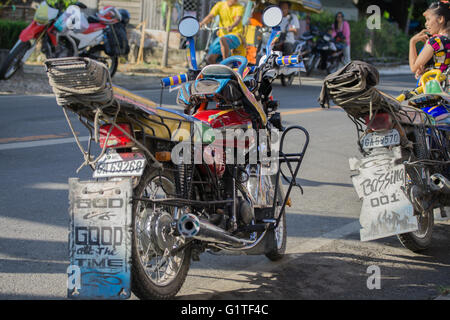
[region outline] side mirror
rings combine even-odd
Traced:
[[[277,26],[281,23],[283,16],[281,9],[277,6],[269,6],[264,10],[263,15],[263,22],[267,27],[271,27],[272,28]]]
[[[191,16],[187,16],[183,18],[182,18],[179,24],[178,29],[181,35],[188,38],[193,37],[198,33],[200,29],[200,25],[197,19]]]

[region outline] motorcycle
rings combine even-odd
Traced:
[[[107,73],[92,60],[80,58],[53,59],[46,62],[50,83],[70,125],[67,109],[77,113],[90,131],[91,139],[99,142],[102,152],[95,160],[91,155],[90,143],[86,152],[78,142],[86,163],[94,169],[94,178],[104,180],[81,182],[77,179],[69,179],[69,189],[71,224],[69,281],[77,271],[81,281],[69,282],[68,297],[126,299],[132,290],[137,297],[144,299],[167,299],[175,296],[185,281],[192,260],[198,261],[201,253],[264,255],[273,262],[282,259],[286,249],[287,234],[285,207],[290,205],[290,192],[296,184],[296,178],[309,143],[309,133],[300,126],[289,127],[281,133],[281,121],[277,101],[273,100],[271,84],[276,77],[280,66],[298,62],[298,57],[278,57],[271,49],[278,36],[282,14],[278,7],[268,7],[264,13],[265,24],[273,29],[266,56],[257,67],[248,67],[246,57],[232,56],[217,64],[197,69],[194,36],[199,32],[199,23],[194,17],[184,17],[179,24],[179,31],[188,41],[191,68],[188,73],[162,79],[162,88],[178,88],[177,102],[184,107],[184,113],[167,109],[110,83]],[[284,153],[284,143],[288,135],[294,132],[304,135],[304,145],[298,144],[300,153]],[[69,74],[72,79],[86,79],[81,83],[65,82]],[[289,183],[286,192],[282,191],[281,176]],[[286,164],[291,177],[286,175],[280,164]],[[106,250],[115,254],[105,256]]]
[[[344,57],[343,49],[341,48],[339,43],[335,43],[331,35],[327,33],[323,33],[319,38],[317,42],[315,47],[313,48],[312,55],[310,59],[311,63],[309,69],[308,67],[307,76],[309,76],[313,70],[325,70],[329,74],[333,73],[337,71],[340,65],[343,65]]]
[[[300,36],[300,40],[296,40],[296,47],[295,51],[301,56],[305,66],[305,71],[308,76],[311,74],[313,66],[312,66],[314,58],[313,52],[314,52],[316,44],[317,44],[317,40],[320,35],[317,29],[313,28],[313,30],[309,32],[305,32],[304,34]]]
[[[298,76],[300,85],[301,85],[301,72],[305,72],[307,71],[303,60],[303,56],[301,50],[303,48],[297,45],[295,51],[291,54],[298,57],[298,62],[294,64],[292,62],[280,67],[278,73],[278,78],[280,79],[282,86],[288,86],[292,85],[294,79]],[[262,28],[262,40],[258,52],[258,57],[257,61],[262,61],[266,54],[266,48],[267,44],[270,39],[271,33],[269,28]],[[279,51],[273,51],[279,57],[283,57],[283,52]]]
[[[447,78],[440,70],[431,70],[422,76],[419,87],[413,91],[404,93],[395,99],[373,88],[377,81],[373,75],[377,73],[376,69],[365,64],[354,62],[336,76],[326,81],[324,88],[332,89],[331,98],[344,109],[357,128],[359,149],[363,157],[350,159],[350,168],[356,172],[352,179],[356,192],[363,202],[360,218],[362,228],[360,234],[362,242],[396,235],[404,247],[414,252],[418,252],[427,249],[431,243],[435,218],[441,220],[450,219],[450,111]],[[357,76],[361,67],[369,70],[366,75],[362,72]],[[348,74],[353,71],[353,76]]]
[[[29,58],[34,51],[38,43],[42,44],[42,51],[48,59],[78,56],[90,57],[108,65],[112,77],[118,68],[118,56],[127,54],[129,50],[128,42],[125,29],[130,17],[128,11],[123,9],[118,10],[113,7],[107,7],[95,15],[86,19],[80,10],[88,8],[80,2],[68,7],[66,11],[51,7],[44,0],[38,8],[32,23],[22,31],[17,42],[10,52],[0,68],[0,79],[6,80],[11,78]]]

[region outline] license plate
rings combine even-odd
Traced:
[[[138,153],[124,153],[110,152],[102,157],[97,164],[93,176],[95,178],[123,177],[134,176],[142,176],[146,163],[146,159],[142,154]]]
[[[68,298],[73,299],[128,299],[131,295],[131,234],[131,227],[132,215],[131,211],[132,183],[130,178],[117,181],[80,181],[76,178],[69,179],[70,218],[69,231],[69,254],[70,264],[67,270],[68,278]]]
[[[389,130],[391,131],[381,133],[379,132],[375,132],[367,134],[362,140],[362,146],[365,150],[374,148],[391,146],[400,144],[400,133],[395,129]]]

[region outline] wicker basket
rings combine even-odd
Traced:
[[[106,66],[99,62],[88,58],[76,57],[71,58],[49,59],[45,63],[50,84],[52,87],[59,105],[68,106],[73,104],[94,105],[110,104],[113,99],[113,93],[110,74]]]

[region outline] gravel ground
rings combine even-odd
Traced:
[[[52,94],[53,92],[49,84],[44,66],[34,65],[25,65],[23,69],[19,70],[10,80],[0,80],[0,95],[10,94],[21,95]],[[163,69],[152,66],[137,67],[127,66],[121,66],[120,70],[123,71],[117,73],[113,79],[114,84],[130,90],[138,90],[154,88],[159,88],[161,78],[186,72],[186,68],[176,67]]]

